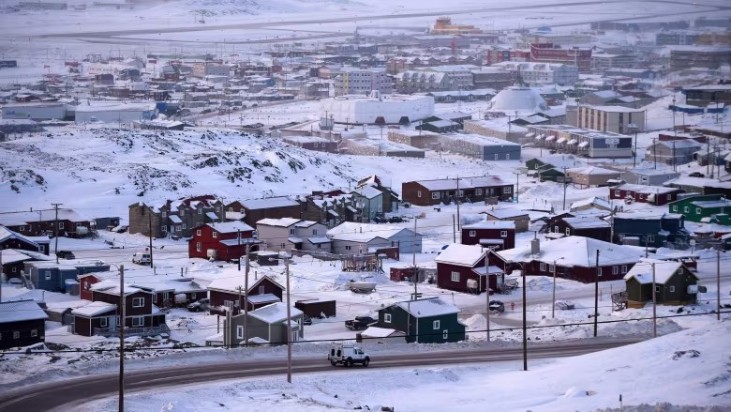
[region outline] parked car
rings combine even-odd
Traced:
[[[73,252],[66,250],[61,250],[56,252],[56,256],[61,259],[75,259],[75,254],[74,256]]]
[[[204,298],[189,304],[187,307],[188,310],[193,312],[208,311],[210,307],[210,301],[208,298]]]
[[[348,367],[352,366],[357,363],[358,363],[366,367],[370,364],[370,357],[363,349],[356,345],[345,343],[337,343],[332,345],[328,355],[328,359],[332,366],[341,365]]]
[[[137,252],[133,254],[132,258],[132,262],[138,264],[145,265],[149,265],[152,261],[151,256],[149,253],[143,252]]]
[[[561,300],[559,300],[555,302],[555,308],[561,310],[573,310],[576,306],[572,303],[567,301]]]
[[[489,302],[489,308],[491,312],[503,313],[505,310],[504,303],[501,301],[495,300],[493,300]]]
[[[695,177],[702,178],[706,176],[702,173],[698,172],[693,172],[688,175],[690,177]]]
[[[380,213],[376,213],[375,217],[373,219],[374,222],[377,223],[387,223],[389,220],[383,213],[379,212]]]
[[[345,323],[346,328],[353,330],[362,330],[375,323],[377,323],[377,319],[375,319],[369,316],[357,316],[352,320],[346,320]]]
[[[405,220],[402,217],[398,216],[392,216],[388,219],[388,223],[401,223]]]
[[[312,320],[307,314],[303,315],[303,325],[312,325]]]

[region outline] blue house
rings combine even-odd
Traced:
[[[625,212],[615,214],[613,218],[613,230],[614,236],[613,243],[655,248],[664,246],[666,242],[679,246],[685,247],[689,244],[690,234],[684,227],[685,218],[682,214],[657,212]]]
[[[64,262],[57,263],[52,261],[31,261],[24,264],[24,273],[29,276],[35,288],[53,292],[72,293],[78,293],[78,285],[77,276],[81,274],[85,274],[94,272],[109,271],[110,266],[99,262],[76,262],[72,263]]]

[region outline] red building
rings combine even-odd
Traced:
[[[515,247],[515,222],[512,221],[488,220],[462,226],[461,243],[465,245],[478,245],[495,250],[511,249]]]
[[[549,43],[532,43],[530,49],[530,61],[535,62],[556,63],[579,66],[578,67],[580,73],[589,73],[591,70],[591,65],[592,49],[566,48],[560,48],[560,46]]]
[[[435,260],[437,268],[436,281],[438,287],[444,289],[460,292],[480,294],[485,291],[488,287],[493,290],[501,290],[504,282],[504,271],[495,265],[485,267],[485,249],[477,245],[451,244],[439,254]]]
[[[237,222],[213,223],[202,224],[194,229],[193,236],[189,242],[189,257],[194,258],[221,260],[227,261],[228,260],[237,259],[246,254],[246,249],[247,245],[256,245],[261,242],[256,238],[254,229],[245,223],[236,221]]]
[[[610,187],[610,199],[622,199],[628,202],[633,201],[652,204],[658,206],[672,202],[678,199],[678,194],[685,192],[678,188],[655,186],[651,186],[631,184],[624,184],[616,186]]]

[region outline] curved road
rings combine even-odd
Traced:
[[[33,411],[68,410],[76,405],[117,395],[118,389],[118,377],[115,373],[82,377],[27,386],[0,395],[0,411]],[[125,374],[125,393],[152,390],[156,388],[188,384],[276,375],[285,375],[287,364],[283,361],[242,361],[199,365],[194,368],[187,366],[172,366],[159,369],[132,371]],[[383,355],[375,357],[369,369],[430,366],[517,360],[522,359],[522,348],[518,346],[510,348],[484,348],[459,351]],[[529,359],[580,355],[633,343],[641,339],[629,339],[593,340],[536,345],[529,346]],[[348,369],[341,367],[332,368],[323,356],[315,358],[298,358],[293,361],[293,374],[316,372],[340,373]]]

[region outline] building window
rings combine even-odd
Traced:
[[[510,186],[506,186],[508,187],[504,187],[503,193],[506,194],[512,194],[512,187]]]
[[[60,230],[63,230],[64,228],[64,222],[59,222],[59,224],[58,225]]]
[[[182,229],[185,230],[187,227],[186,223],[183,223],[182,225]]]
[[[45,273],[45,280],[51,280],[52,274],[50,270],[47,270],[43,273]]]
[[[612,269],[612,274],[615,275],[619,274],[619,267],[617,266],[613,266]]]
[[[19,229],[20,232],[24,232],[25,230],[25,226],[20,226]]]
[[[675,291],[675,287],[674,285],[670,285],[669,287],[669,291],[670,293],[674,293]]]
[[[32,329],[30,333],[31,338],[32,337],[36,337],[38,336],[38,332],[37,329]]]
[[[661,286],[660,285],[656,285],[655,288],[655,292],[659,293],[659,292],[663,291],[661,289]]]
[[[615,197],[621,197],[621,193],[620,190],[614,190],[613,192]]]
[[[347,245],[344,247],[346,251],[347,249],[348,251],[352,249],[353,248],[349,245]]]
[[[13,339],[20,339],[20,332],[18,331],[13,331]]]
[[[132,301],[132,306],[133,308],[137,308],[144,307],[144,297],[134,297]]]
[[[481,196],[483,194],[483,190],[480,188],[476,188],[475,191],[475,195],[477,196]]]
[[[599,267],[597,270],[597,274],[598,276],[602,276],[602,267]]]
[[[212,238],[218,238],[218,232],[213,231],[212,234]]]
[[[676,212],[678,211],[678,207],[677,205],[673,205],[672,208],[673,211]]]
[[[197,209],[198,214],[201,215],[202,215],[203,209]]]
[[[241,325],[237,325],[237,339],[244,339],[244,327]]]
[[[684,213],[689,213],[690,211],[689,206],[685,206],[684,209]]]
[[[280,243],[280,249],[284,249],[286,248],[286,244],[284,243]]]
[[[196,234],[197,236],[201,236],[202,235],[202,231],[203,230],[200,229],[196,230]]]
[[[570,228],[567,227],[565,230],[565,232],[566,236],[570,236]]]
[[[167,215],[167,212],[165,211],[161,211],[161,215],[164,219]]]
[[[143,327],[145,323],[144,318],[145,317],[133,317],[132,320],[132,327]]]
[[[700,208],[696,208],[696,214],[701,214],[701,210]]]
[[[444,330],[443,333],[443,339],[446,340],[448,339],[449,334],[448,330]]]
[[[417,191],[417,197],[420,198],[422,197],[422,193],[419,189],[419,191]]]
[[[432,199],[434,200],[439,199],[440,195],[439,192],[433,192],[432,195]]]
[[[317,235],[318,233],[317,229],[313,229],[312,231],[312,235]]]
[[[440,320],[434,320],[433,323],[433,330],[439,330],[440,328]]]
[[[621,273],[623,274],[627,273],[627,265],[622,265],[621,268]]]
[[[545,272],[547,269],[547,264],[545,263],[540,263],[540,271]]]
[[[161,227],[161,231],[163,232],[167,232],[167,227],[166,225],[162,225]]]
[[[461,189],[456,191],[456,196],[458,197],[462,197],[464,196],[463,189],[462,191]]]
[[[470,230],[468,233],[469,237],[475,237],[476,235],[476,231],[474,230]]]
[[[183,209],[182,208],[179,212],[180,216],[185,216],[185,210]]]
[[[200,253],[202,250],[202,246],[201,242],[196,242],[196,252]]]
[[[454,282],[459,282],[460,280],[460,273],[455,271],[451,272],[451,281]]]
[[[107,327],[108,325],[108,318],[106,317],[104,317],[99,319],[99,323],[100,327]]]
[[[295,229],[293,228],[291,229],[290,229],[289,233],[290,235],[294,235],[295,233]]]
[[[500,234],[500,235],[502,238],[506,238],[508,234],[508,231],[506,230],[502,230]]]
[[[391,323],[392,321],[392,315],[389,313],[385,313],[384,316],[384,323]]]

